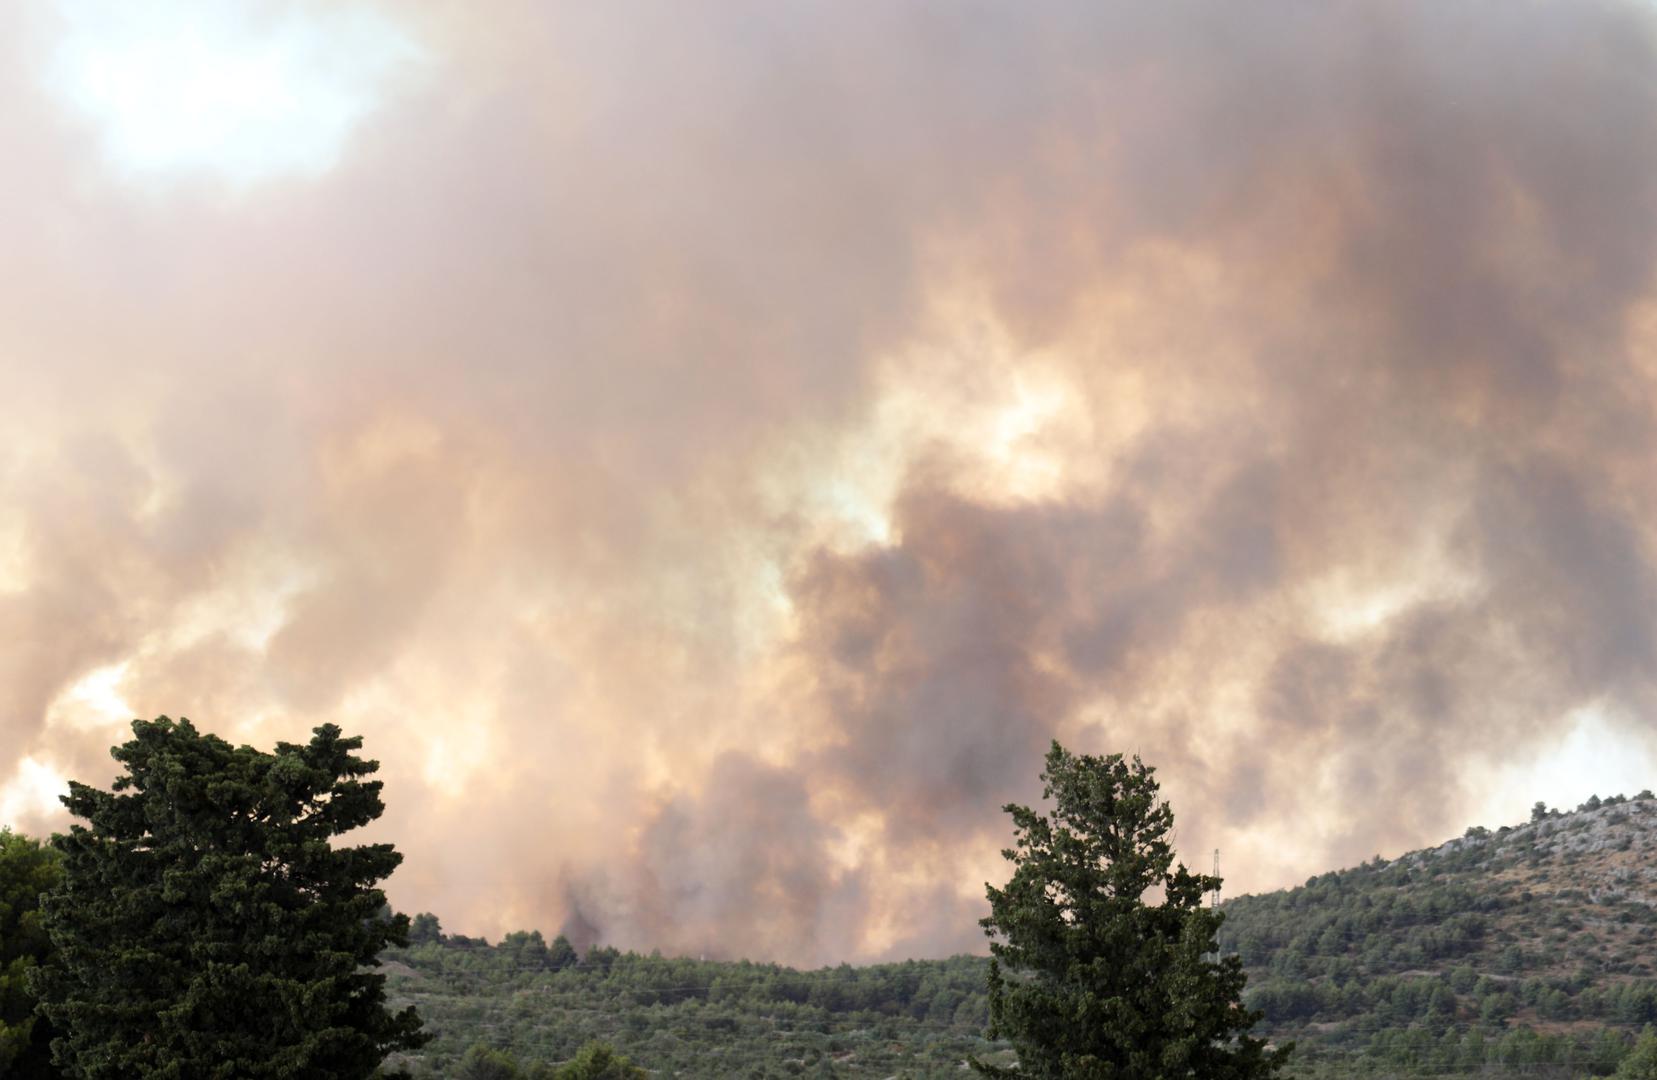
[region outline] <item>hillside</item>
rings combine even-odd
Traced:
[[[417,1004],[435,1039],[411,1064],[417,1076],[454,1077],[459,1058],[474,1042],[505,1050],[524,1063],[565,1061],[589,1040],[606,1040],[655,1073],[702,1077],[816,1077],[959,1076],[959,1065],[969,1054],[999,1060],[1004,1054],[981,1037],[987,1018],[984,996],[985,963],[976,957],[802,972],[767,964],[716,962],[592,949],[581,961],[561,965],[539,935],[512,935],[498,947],[488,947],[473,939],[447,939],[389,953],[386,965],[394,998]]]
[[[1515,828],[1471,829],[1461,838],[1387,862],[1321,875],[1294,889],[1230,901],[1221,947],[1241,954],[1250,973],[1249,1002],[1266,1013],[1265,1028],[1276,1038],[1295,1038],[1311,1060],[1356,1054],[1414,1067],[1446,1070],[1488,1059],[1581,1061],[1594,1053],[1606,1029],[1623,1034],[1657,1019],[1657,864],[1657,801],[1644,792],[1639,799],[1591,800],[1572,814],[1549,814]],[[1610,1038],[1597,1049],[1600,1064],[1613,1051]]]
[[[1636,1032],[1657,1014],[1657,799],[1615,798],[1495,831],[1479,829],[1434,848],[1315,877],[1299,888],[1229,900],[1221,948],[1241,955],[1249,972],[1248,1002],[1265,1013],[1262,1030],[1276,1040],[1295,1039],[1297,1076],[1585,1076],[1611,1073]],[[468,1046],[482,1042],[528,1061],[563,1061],[590,1038],[607,1040],[656,1073],[687,1076],[957,1076],[967,1055],[1002,1057],[1006,1051],[983,1040],[985,962],[977,957],[801,972],[772,965],[675,959],[596,949],[578,960],[560,940],[549,945],[539,934],[515,934],[493,947],[477,939],[439,936],[430,925],[424,942],[386,957],[393,995],[418,1005],[436,1039],[412,1064],[419,1075],[450,1076]]]

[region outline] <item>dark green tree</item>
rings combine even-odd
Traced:
[[[513,967],[523,970],[545,970],[551,967],[549,949],[540,930],[510,932],[501,940],[498,949]]]
[[[0,1075],[15,1080],[40,1080],[61,1075],[50,1063],[51,1026],[35,1013],[36,1000],[27,983],[29,973],[48,957],[51,946],[39,913],[40,896],[56,884],[61,874],[57,851],[31,838],[0,828]]]
[[[522,1075],[518,1062],[511,1055],[479,1043],[470,1047],[453,1075],[453,1080],[518,1080]]]
[[[1077,1080],[1164,1080],[1189,1077],[1220,1080],[1276,1076],[1290,1049],[1272,1049],[1247,1033],[1260,1017],[1239,1003],[1245,977],[1237,956],[1217,957],[1216,934],[1224,916],[1203,903],[1220,879],[1193,874],[1172,860],[1172,810],[1161,800],[1152,769],[1136,758],[1075,756],[1054,742],[1045,762],[1043,797],[1054,804],[1051,818],[1014,803],[1004,807],[1014,820],[1015,847],[1002,853],[1015,865],[1012,878],[1003,889],[986,886],[992,914],[982,922],[993,943],[989,979],[990,1035],[1010,1039],[1020,1059],[1017,1071],[975,1063],[987,1075]]]
[[[56,951],[34,980],[45,1014],[61,1033],[52,1045],[57,1063],[79,1080],[146,1078],[269,1080],[354,1080],[371,1076],[390,1051],[421,1046],[420,1020],[411,1008],[394,1015],[385,1007],[384,978],[373,967],[386,944],[406,944],[408,918],[388,915],[380,882],[402,859],[389,843],[336,847],[333,839],[375,820],[383,810],[377,762],[355,756],[362,739],[344,737],[334,724],[317,727],[309,744],[278,743],[273,754],[231,744],[180,719],[133,723],[134,738],[110,751],[123,768],[110,793],[74,782],[63,802],[83,823],[53,841],[63,856],[63,881],[43,902],[42,914]]]
[[[548,961],[550,966],[555,970],[559,970],[577,963],[579,958],[574,948],[565,935],[559,934],[549,947]]]
[[[428,912],[422,912],[414,916],[411,922],[409,932],[409,942],[414,945],[443,942],[444,938],[438,917]]]

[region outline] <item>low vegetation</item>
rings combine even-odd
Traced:
[[[968,1056],[1008,1060],[1004,1047],[983,1037],[988,1018],[985,959],[969,957],[801,972],[776,965],[674,958],[595,948],[578,961],[559,938],[548,944],[536,933],[510,935],[495,946],[465,936],[441,936],[384,954],[393,1000],[416,1006],[434,1040],[419,1052],[401,1059],[417,1077],[454,1077],[467,1053],[479,1042],[525,1066],[570,1061],[588,1042],[606,1042],[652,1071],[668,1075],[749,1077],[822,1076],[956,1076]]]
[[[1606,1075],[1620,1062],[1643,1027],[1657,1021],[1657,800],[1646,791],[1633,798],[1592,799],[1567,815],[1538,806],[1527,824],[1493,830],[1479,828],[1436,848],[1315,877],[1297,888],[1226,903],[1221,947],[1239,954],[1251,976],[1245,1000],[1264,1013],[1267,1034],[1300,1042],[1303,1068],[1325,1062],[1327,1076],[1347,1075],[1357,1068],[1430,1069],[1440,1076],[1490,1065],[1554,1070],[1559,1075]]]
[[[1319,876],[1295,889],[1234,899],[1221,906],[1220,952],[1242,959],[1249,979],[1243,1000],[1265,1015],[1256,1033],[1297,1049],[1283,1075],[1298,1077],[1657,1077],[1657,1033],[1640,1036],[1657,1018],[1657,803],[1644,793],[1632,799],[1591,800],[1572,813],[1543,812],[1524,825],[1470,833],[1437,848]],[[435,1041],[409,1061],[417,1075],[447,1076],[478,1041],[527,1062],[567,1060],[587,1040],[605,1040],[662,1076],[954,1077],[971,1057],[1007,1064],[1011,1050],[986,1039],[988,959],[976,957],[800,972],[772,965],[665,958],[597,948],[578,960],[566,942],[517,933],[496,944],[438,933],[428,916],[422,943],[387,953],[390,991],[399,1001],[416,1003]]]

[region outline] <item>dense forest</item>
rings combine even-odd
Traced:
[[[1608,1076],[1627,1062],[1642,1030],[1657,1022],[1657,894],[1649,867],[1657,850],[1657,801],[1644,792],[1634,798],[1592,799],[1570,814],[1538,808],[1529,824],[1478,830],[1436,848],[1316,877],[1294,889],[1232,899],[1223,905],[1222,950],[1240,955],[1250,975],[1245,1001],[1263,1013],[1262,1033],[1297,1045],[1289,1076]],[[979,956],[800,972],[774,965],[646,956],[599,947],[580,957],[565,940],[527,931],[495,942],[443,933],[435,917],[416,916],[411,946],[384,954],[393,999],[416,1004],[434,1041],[404,1061],[418,1077],[455,1077],[479,1044],[523,1064],[568,1061],[584,1044],[603,1039],[655,1073],[752,1077],[819,1076],[957,1076],[968,1056],[1005,1061],[1007,1050],[985,1039],[987,962]]]

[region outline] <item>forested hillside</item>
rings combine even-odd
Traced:
[[[1585,1076],[1613,1074],[1644,1025],[1657,1022],[1657,804],[1644,793],[1636,799],[1593,800],[1567,815],[1539,810],[1527,825],[1469,832],[1439,847],[1316,877],[1299,888],[1228,901],[1220,947],[1242,954],[1249,973],[1248,1002],[1264,1012],[1263,1032],[1298,1044],[1291,1074],[1299,1076]],[[565,1061],[591,1039],[606,1040],[655,1073],[688,1076],[957,1076],[968,1055],[1005,1058],[1005,1050],[984,1040],[986,961],[978,957],[802,972],[770,965],[643,956],[600,948],[578,958],[566,943],[529,933],[510,935],[498,945],[440,934],[433,919],[415,923],[420,943],[386,954],[393,997],[416,1003],[436,1040],[410,1061],[418,1075],[455,1076],[466,1051],[479,1042],[528,1063]]]
[[[1599,1070],[1615,1059],[1635,1031],[1657,1020],[1657,802],[1645,791],[1636,799],[1593,799],[1571,814],[1536,809],[1530,823],[1491,831],[1478,828],[1436,848],[1313,878],[1300,888],[1230,901],[1221,947],[1241,954],[1251,975],[1247,1001],[1266,1014],[1265,1030],[1300,1043],[1302,1067],[1317,1059],[1348,1061],[1354,1052],[1418,1070],[1446,1071],[1487,1062],[1524,1063],[1572,1062]]]
[[[706,1077],[865,1076],[958,1076],[960,1063],[970,1054],[997,1060],[1008,1056],[986,1040],[985,961],[976,957],[801,972],[769,964],[713,962],[593,949],[578,961],[560,937],[549,946],[539,933],[511,934],[496,947],[463,937],[445,937],[386,954],[393,997],[416,1004],[435,1041],[409,1062],[417,1076],[458,1077],[462,1058],[475,1043],[504,1051],[522,1064],[563,1062],[591,1040],[606,1041],[655,1073]]]

